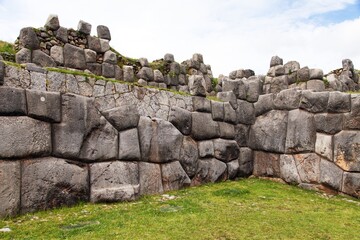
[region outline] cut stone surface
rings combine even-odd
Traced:
[[[299,110],[293,110],[289,112],[288,119],[287,131],[285,147],[285,151],[288,153],[294,153],[311,151],[312,153],[315,149],[316,133],[316,127],[314,118],[313,114],[303,111]]]
[[[288,183],[297,184],[298,184],[301,182],[296,165],[295,161],[292,155],[281,155],[280,158],[280,175],[283,180]]]
[[[249,140],[249,146],[255,149],[260,150],[283,153],[285,150],[285,142],[287,133],[288,117],[288,113],[281,111],[273,110],[263,115],[259,116],[256,120],[255,124],[250,127]]]
[[[60,26],[58,30],[57,28],[56,34],[56,38],[63,42],[64,43],[68,43],[68,30],[65,28]]]
[[[53,57],[53,59],[57,65],[62,65],[60,66],[64,65],[64,54],[63,47],[59,46],[52,46],[50,50],[50,55],[52,59]]]
[[[231,124],[224,122],[218,122],[220,131],[220,137],[224,139],[235,139],[236,134],[235,133],[235,126],[232,124]]]
[[[360,171],[360,131],[342,131],[334,136],[334,162],[340,167],[344,170],[349,171]]]
[[[56,65],[56,64],[52,57],[51,57],[42,51],[40,50],[35,50],[33,51],[32,52],[32,62],[43,67],[55,67]]]
[[[177,161],[175,162],[167,163],[161,165],[162,181],[164,191],[168,191],[177,190],[185,187],[190,185],[191,181],[190,179],[184,170],[181,166],[181,164]]]
[[[254,167],[253,174],[256,176],[279,177],[280,177],[280,156],[279,154],[267,153],[268,152],[255,151],[254,154]]]
[[[16,63],[21,64],[26,63],[30,63],[31,61],[31,50],[30,50],[26,48],[22,48],[21,50],[16,53],[15,57]]]
[[[102,75],[102,64],[96,63],[87,63],[86,65],[86,69],[90,71],[92,73],[99,76]]]
[[[219,160],[226,162],[226,163],[231,161],[232,160],[238,159],[240,151],[236,141],[234,140],[216,139],[212,142],[214,142],[214,156]]]
[[[117,57],[115,53],[113,51],[109,50],[105,52],[104,55],[104,62],[112,64],[116,64],[117,62]]]
[[[331,161],[333,160],[333,136],[319,133],[317,133],[316,136],[315,152],[321,156],[326,158]]]
[[[277,56],[273,56],[271,59],[270,63],[270,67],[276,66],[279,65],[283,65],[283,59]]]
[[[202,158],[209,157],[213,157],[214,155],[214,142],[211,140],[206,140],[204,141],[198,141],[199,156]]]
[[[119,107],[115,108],[102,112],[102,113],[107,120],[119,131],[125,130],[130,128],[134,128],[138,126],[138,124],[140,117],[139,113],[136,107],[132,105],[124,105]]]
[[[134,129],[130,129],[120,132],[119,133],[119,159],[122,160],[134,160],[136,161],[141,160],[141,155],[139,141],[138,132],[137,128],[132,128]]]
[[[164,189],[163,190],[161,171],[161,166],[158,164],[143,162],[139,162],[139,173],[140,191],[140,195],[160,194],[163,193]]]
[[[320,157],[314,153],[307,153],[305,154],[299,154],[293,155],[297,168],[301,181],[301,182],[306,183],[319,183],[320,175]]]
[[[223,102],[211,101],[212,116],[213,120],[218,121],[223,121],[224,119],[224,104]]]
[[[360,130],[360,95],[358,94],[354,94],[352,95],[351,96],[351,113],[349,113],[345,115],[344,128],[347,129],[353,129]]]
[[[309,72],[309,76],[310,80],[314,79],[318,79],[322,80],[324,75],[323,72],[323,70],[321,69],[310,69]]]
[[[52,30],[56,30],[60,27],[59,20],[57,15],[49,15],[49,16],[45,24],[45,27]]]
[[[146,80],[147,81],[154,81],[154,74],[153,70],[149,67],[142,67],[139,71],[137,75],[137,78]]]
[[[339,113],[350,112],[351,108],[351,95],[346,93],[336,92],[331,92],[329,93],[328,112],[335,113]]]
[[[247,92],[246,97],[246,101],[251,102],[257,102],[260,94],[262,93],[262,83],[260,77],[256,76],[252,76],[254,77],[251,77],[246,81],[245,82]]]
[[[44,121],[55,122],[61,122],[61,97],[59,92],[47,92],[32,90],[26,90],[26,96],[28,108],[28,116]]]
[[[90,184],[91,186],[90,201],[94,203],[99,202],[104,202],[127,201],[136,200],[139,196],[139,170],[138,163],[128,162],[115,161],[113,162],[96,163],[90,165]]]
[[[111,40],[111,36],[110,31],[108,27],[103,25],[99,25],[98,27],[97,25],[97,36],[100,38],[104,39]]]
[[[1,61],[2,59],[0,58],[0,86],[4,84],[5,72],[5,63]]]
[[[239,169],[239,162],[238,160],[234,160],[227,163],[227,168],[228,172],[227,173],[228,179],[235,179],[237,177]]]
[[[102,64],[102,71],[101,75],[107,78],[114,78],[115,76],[115,66],[112,64],[105,62],[103,63]]]
[[[235,110],[231,105],[230,103],[226,102],[224,104],[224,121],[229,123],[236,124],[237,124],[238,120],[237,119],[237,111],[239,108]],[[239,111],[239,116],[240,114],[240,109]]]
[[[48,156],[51,152],[51,127],[49,123],[42,122],[31,118],[25,117],[0,117],[0,138],[3,141],[0,141],[0,158],[16,158],[34,156]]]
[[[88,171],[86,166],[80,166],[72,164],[62,159],[52,158],[47,158],[26,160],[22,162],[21,197],[21,213],[32,212],[38,210],[44,210],[65,205],[68,206],[73,205],[81,201],[87,201],[89,196],[88,175]]]
[[[1,203],[0,208],[0,217],[14,216],[18,214],[20,209],[20,178],[21,180],[20,172],[21,174],[20,165],[20,161],[0,161],[0,177],[1,181],[0,190],[0,199]]]
[[[301,101],[300,108],[301,108],[307,111],[314,113],[326,112],[329,97],[329,93],[327,92],[318,92],[320,93],[308,91],[304,91],[302,92]]]
[[[217,94],[217,98],[224,102],[229,102],[233,108],[233,109],[237,109],[238,108],[237,104],[237,100],[236,96],[233,91],[229,91],[225,92],[224,91],[222,92],[218,92]]]
[[[210,159],[206,160],[199,160],[199,163],[198,170],[195,176],[192,180],[191,186],[196,186],[204,183],[215,182],[221,181],[226,179],[227,171],[227,167],[226,163],[220,161],[215,159]]]
[[[86,63],[84,50],[78,47],[74,46],[70,44],[65,44],[64,49],[64,63],[65,67],[73,68],[82,70],[86,69]]]
[[[343,192],[350,195],[355,197],[360,198],[360,173],[349,173],[345,172],[344,175],[343,179],[342,192]]]
[[[301,93],[295,89],[288,89],[282,91],[275,96],[274,103],[275,109],[282,110],[291,110],[299,108],[300,105]]]
[[[183,142],[180,153],[180,163],[187,174],[191,179],[196,173],[198,166],[198,162],[199,156],[197,144],[191,137],[186,136],[183,138]]]
[[[206,83],[204,77],[200,75],[191,75],[189,78],[189,90],[191,95],[198,96],[206,96]]]
[[[335,134],[341,131],[342,129],[344,119],[344,115],[342,114],[330,114],[324,113],[326,114],[316,114],[315,117],[316,131],[319,132],[330,134]]]
[[[284,66],[285,70],[285,74],[290,74],[294,72],[295,72],[300,69],[300,64],[296,61],[291,61],[287,62]]]
[[[253,174],[254,162],[254,156],[253,152],[250,148],[242,147],[244,148],[240,148],[240,153],[238,161],[239,163],[239,167],[238,176],[243,177],[247,177]]]
[[[40,45],[40,43],[35,32],[34,28],[30,27],[27,27],[20,30],[19,43],[20,46],[28,49],[33,50],[39,49]]]
[[[135,81],[133,67],[131,66],[123,66],[123,73],[124,81],[130,82],[134,82]]]
[[[254,104],[255,115],[256,117],[268,112],[274,109],[274,101],[275,95],[271,93],[271,94],[260,95],[258,101],[255,103]]]
[[[219,127],[217,122],[213,121],[212,117],[210,113],[206,113],[194,112],[192,114],[192,136],[197,140],[205,140],[215,138],[220,136],[220,134]]]
[[[243,123],[241,124],[251,125],[255,123],[255,111],[254,106],[253,104],[246,101],[240,100],[238,100],[238,108],[236,109],[237,123]]]
[[[311,90],[318,92],[322,92],[325,91],[325,85],[323,81],[321,80],[309,80],[306,84],[306,89]]]
[[[310,80],[310,69],[308,67],[304,67],[300,69],[297,72],[297,81],[301,82],[305,82],[309,80]]]
[[[321,183],[334,189],[338,191],[341,191],[341,187],[343,175],[343,171],[337,166],[335,164],[324,159],[321,159],[320,164],[320,183]]]
[[[27,113],[27,107],[25,94],[25,90],[19,88],[15,88],[1,87],[0,90],[0,116],[3,115],[9,116],[20,115],[26,115]]]
[[[78,24],[78,31],[87,35],[89,35],[91,32],[91,28],[92,28],[91,24],[88,23],[82,20],[80,20]]]
[[[85,56],[86,62],[87,63],[95,63],[96,61],[96,52],[90,49],[84,49]]]
[[[191,133],[192,125],[192,113],[186,110],[175,106],[171,108],[170,116],[169,117],[169,121],[184,135],[188,135]]]

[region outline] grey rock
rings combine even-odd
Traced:
[[[238,176],[241,177],[247,177],[253,174],[254,160],[254,156],[253,152],[250,148],[242,147],[244,148],[240,148],[240,152],[239,159],[238,158],[239,165]]]
[[[194,55],[193,53],[192,60],[196,61],[200,63],[201,63],[205,62],[203,60],[203,55],[199,53],[195,53]]]
[[[255,72],[253,70],[249,69],[245,69],[244,72],[244,77],[246,78],[250,78],[250,77],[255,75]]]
[[[276,66],[279,65],[283,65],[283,59],[277,56],[273,56],[271,59],[270,63],[270,67]]]
[[[284,66],[285,70],[285,74],[289,74],[289,75],[295,72],[300,69],[300,64],[296,61],[291,61],[287,62]]]
[[[339,113],[350,112],[351,108],[351,95],[346,93],[336,92],[331,92],[329,93],[328,112],[335,113]]]
[[[103,25],[99,25],[98,27],[97,25],[97,36],[100,38],[104,39],[111,40],[111,36],[110,31],[108,27]]]
[[[153,73],[154,73],[154,81],[157,82],[164,82],[164,78],[163,75],[160,70],[156,69],[155,69]]]
[[[56,33],[56,38],[64,43],[68,43],[68,30],[65,28],[60,26],[57,30]]]
[[[141,156],[140,149],[138,133],[137,128],[132,128],[134,129],[130,129],[123,131],[119,132],[119,154],[118,158],[122,160],[134,160],[136,161],[141,160]]]
[[[329,134],[334,134],[340,132],[342,129],[344,119],[344,115],[342,114],[316,114],[315,116],[316,130],[317,132],[321,132]]]
[[[282,91],[282,90],[286,90],[288,87],[288,76],[286,75],[281,76],[272,78],[270,85],[270,89],[268,93],[278,93]]]
[[[354,95],[351,95],[351,113],[345,114],[344,128],[347,129],[355,129],[360,130],[360,95],[356,94],[352,94]]]
[[[286,74],[285,69],[286,68],[282,65],[276,65],[278,66],[274,66],[270,68],[267,74],[267,76],[275,77],[284,75]]]
[[[297,72],[292,72],[292,73],[287,75],[288,85],[296,84],[297,82]]]
[[[284,90],[277,94],[274,100],[274,103],[275,109],[280,110],[291,110],[299,108],[300,104],[301,96],[301,92],[296,90],[297,89],[286,89],[288,90]]]
[[[204,77],[200,75],[193,75],[189,77],[189,86],[190,94],[196,96],[206,96],[206,85]]]
[[[78,24],[78,26],[77,30],[82,33],[86,35],[89,35],[91,32],[91,28],[92,28],[91,24],[88,23],[82,20],[80,20]]]
[[[95,63],[96,61],[96,52],[90,49],[84,49],[85,57],[86,64],[87,63]]]
[[[234,91],[233,92],[237,98],[245,99],[246,97],[246,87],[243,81],[239,79],[236,80],[224,79],[222,83],[222,88],[223,92],[232,91]]]
[[[39,66],[34,63],[26,63],[25,65],[25,69],[30,72],[34,72],[41,73],[45,74],[49,72],[44,68]]]
[[[0,62],[0,86],[4,84],[5,72],[5,63],[1,61]]]
[[[223,102],[211,101],[211,108],[212,116],[213,120],[218,121],[223,121],[224,119],[224,104]]]
[[[60,27],[59,20],[57,15],[49,15],[49,16],[45,24],[45,27],[52,30],[56,30]]]
[[[102,73],[101,75],[107,78],[114,78],[115,76],[115,69],[114,65],[106,62],[102,63]]]
[[[215,138],[220,136],[220,133],[218,123],[212,120],[212,117],[210,113],[206,113],[194,112],[192,114],[192,132],[191,132],[194,139],[199,140],[205,140]]]
[[[90,201],[94,203],[101,202],[106,202],[127,201],[136,200],[139,196],[139,168],[137,163],[131,162],[127,162],[115,161],[113,162],[96,163],[90,165],[90,182],[91,188],[90,197]]]
[[[147,81],[143,79],[140,79],[136,82],[141,86],[147,86],[148,85]]]
[[[198,141],[199,156],[202,158],[209,157],[213,157],[214,155],[214,142],[211,140],[206,140],[204,141]]]
[[[86,69],[90,71],[92,73],[96,75],[101,76],[102,74],[102,64],[96,63],[87,63],[86,65]]]
[[[285,182],[294,184],[298,184],[301,182],[297,169],[295,161],[292,155],[281,155],[280,158],[280,176]]]
[[[96,37],[93,37],[89,35],[87,38],[88,46],[88,48],[98,53],[99,53],[103,52],[101,50],[101,46],[100,39]]]
[[[18,214],[20,209],[20,178],[21,180],[20,172],[21,174],[20,165],[20,161],[0,161],[0,178],[2,182],[0,186],[0,200],[2,203],[0,207],[0,217],[5,217],[14,216]]]
[[[300,69],[297,72],[297,81],[300,82],[305,82],[309,80],[310,80],[310,69],[308,67],[304,67]]]
[[[161,173],[161,168],[159,164],[148,163],[144,162],[140,162],[139,165],[139,170],[140,194],[143,195],[155,194],[159,194],[163,193],[164,189],[163,189]]]
[[[279,177],[281,176],[280,169],[280,155],[278,154],[269,153],[265,152],[255,151],[254,154],[254,164],[253,175],[258,176],[275,177]]]
[[[333,161],[333,136],[319,133],[316,134],[315,152],[321,156],[328,159],[328,160]]]
[[[235,179],[237,177],[239,169],[239,162],[238,160],[234,160],[227,163],[227,169],[228,171],[227,176],[228,174],[228,179]]]
[[[150,66],[147,58],[139,58],[140,65],[143,67],[149,67]]]
[[[64,63],[64,54],[63,47],[59,46],[52,46],[50,50],[50,55],[52,59],[53,57],[53,59],[57,65],[58,65],[62,66]]]
[[[231,124],[224,122],[220,122],[218,123],[219,125],[220,133],[220,137],[224,139],[235,139],[235,126],[232,124]]]
[[[104,53],[108,51],[109,50],[110,50],[109,40],[104,39],[100,39],[100,53]]]
[[[15,57],[16,63],[21,64],[26,63],[30,63],[31,61],[31,50],[30,50],[26,48],[22,48],[21,50],[16,53]]]
[[[235,139],[240,147],[244,147],[249,145],[248,144],[249,134],[250,126],[242,124],[239,124],[235,125]]]
[[[64,49],[64,66],[66,67],[79,69],[83,70],[86,69],[86,64],[84,50],[80,48],[69,44],[65,44]]]
[[[214,141],[213,139],[214,145],[214,155],[217,159],[227,163],[228,162],[230,162],[232,160],[238,159],[240,151],[236,141],[235,140],[215,139]]]
[[[238,122],[237,117],[237,110],[234,110],[230,103],[226,102],[224,104],[224,121],[229,123],[236,124]]]
[[[47,89],[48,91],[59,92],[64,93],[66,90],[66,81],[65,76],[63,73],[55,72],[49,72],[47,75]]]
[[[262,93],[262,85],[261,80],[259,77],[255,76],[254,77],[250,77],[247,81],[245,81],[247,92],[246,97],[246,101],[251,102],[257,102],[260,94]]]
[[[192,96],[193,107],[194,111],[202,112],[206,112],[211,113],[212,111],[211,101],[210,100],[203,97],[195,96],[193,98]]]
[[[123,70],[117,65],[115,65],[115,79],[118,80],[123,80]]]
[[[165,53],[164,60],[166,62],[170,62],[168,63],[174,62],[174,55],[169,53],[167,53],[166,55]]]
[[[321,80],[310,80],[306,83],[307,87],[305,87],[309,90],[311,90],[319,92],[325,91],[325,85],[323,81]]]
[[[144,117],[140,117],[139,125],[138,130],[139,135],[142,158],[143,161],[148,161],[152,162],[159,163],[174,161],[178,161],[180,158],[180,149],[182,145],[183,140],[183,136],[179,130],[174,127],[171,123],[164,120],[155,118],[151,119]]]
[[[153,70],[149,67],[142,67],[139,71],[137,75],[137,78],[146,80],[147,81],[154,81],[154,74]]]
[[[134,82],[135,78],[134,77],[134,71],[132,66],[123,66],[123,69],[124,81],[129,82]]]
[[[220,161],[215,159],[209,159],[207,160],[200,160],[198,170],[195,176],[192,180],[192,185],[194,186],[199,185],[204,183],[215,182],[221,181],[226,179],[227,171],[227,167],[226,163]]]
[[[285,142],[287,133],[288,117],[288,113],[281,111],[273,110],[263,115],[259,116],[256,120],[255,124],[250,127],[249,140],[249,146],[252,146],[253,149],[284,153],[285,149]]]
[[[217,94],[217,98],[224,102],[229,102],[233,108],[233,109],[237,109],[238,105],[237,107],[237,100],[236,96],[233,91],[225,91],[221,92],[218,92]]]
[[[306,183],[319,183],[320,177],[320,157],[314,153],[307,153],[305,154],[299,154],[293,155],[301,182]]]
[[[168,191],[177,190],[185,187],[190,185],[191,181],[179,162],[177,161],[175,162],[167,163],[161,165],[161,170],[163,187],[164,191]]]
[[[128,129],[137,127],[140,117],[138,110],[135,106],[131,105],[124,105],[119,107],[107,110],[107,111],[102,112],[103,116],[119,131],[122,131]]]
[[[172,73],[174,75],[179,75],[180,73],[180,64],[176,62],[172,62],[170,65],[170,73]]]
[[[0,87],[0,115],[4,116],[25,115],[27,114],[27,104],[25,94],[25,90],[17,88]]]
[[[334,162],[340,167],[344,170],[349,171],[360,171],[360,131],[342,131],[334,136]]]
[[[176,107],[172,107],[171,110],[169,117],[169,121],[184,135],[188,135],[191,133],[192,125],[192,117],[191,112],[190,112],[186,110],[175,106]]]
[[[68,93],[72,93],[79,94],[79,91],[78,84],[77,80],[74,75],[70,74],[66,74],[66,92]]]
[[[44,121],[55,122],[61,122],[61,97],[59,92],[45,92],[34,90],[26,90],[26,97],[28,109],[28,116]]]
[[[183,138],[183,142],[180,153],[180,163],[188,176],[191,178],[196,174],[198,165],[199,156],[197,144],[191,137],[186,136]]]
[[[104,55],[104,62],[112,64],[117,64],[117,57],[115,53],[113,51],[109,50],[105,52]]]
[[[89,196],[88,173],[88,168],[84,164],[83,166],[72,164],[66,160],[49,157],[49,158],[36,159],[26,160],[22,162],[21,195],[21,213],[32,212],[38,210],[43,210],[66,205],[67,206],[73,205],[83,201],[87,201]]]
[[[26,117],[19,117],[15,118],[11,117],[0,117],[0,137],[4,140],[0,142],[0,158],[12,158],[34,156],[45,156],[50,154],[51,150],[51,129],[50,124]]]
[[[328,161],[324,159],[321,159],[320,164],[320,183],[321,183],[334,189],[338,191],[341,191],[341,187],[343,175],[343,171],[333,163]]]
[[[55,67],[56,65],[55,61],[48,55],[42,51],[40,50],[34,50],[32,53],[32,62],[43,67]]]
[[[311,80],[315,79],[319,79],[322,80],[324,75],[323,72],[323,70],[321,69],[310,69],[309,72],[309,79]]]
[[[319,92],[321,93],[308,91],[303,91],[302,94],[301,99],[300,108],[305,110],[309,112],[315,113],[326,112],[329,97],[329,93],[327,92]]]
[[[345,172],[343,178],[342,192],[343,192],[350,195],[355,197],[360,198],[359,188],[360,184],[360,173],[349,173]]]
[[[40,45],[40,43],[34,29],[35,28],[27,27],[20,30],[19,42],[19,46],[33,50],[39,49]]]
[[[343,70],[354,70],[354,67],[353,62],[349,59],[344,59],[343,58],[342,63]]]
[[[256,117],[264,114],[274,109],[274,101],[275,95],[271,93],[271,94],[260,95],[258,100],[255,104],[254,102],[254,107],[255,115]]]
[[[293,110],[289,112],[288,117],[287,134],[286,138],[285,151],[288,153],[309,152],[313,152],[315,150],[316,132],[316,127],[314,118],[313,114],[303,111],[296,109],[298,110]]]
[[[85,82],[79,82],[78,85],[79,89],[79,93],[80,95],[88,97],[92,97],[93,93],[93,89],[91,85],[89,83]]]
[[[34,89],[44,91],[46,91],[46,74],[41,73],[37,72],[30,72],[31,83],[30,88],[30,89]]]
[[[238,100],[238,108],[236,109],[237,123],[243,123],[241,124],[251,125],[255,123],[255,111],[254,106],[253,104],[246,101],[240,100]]]

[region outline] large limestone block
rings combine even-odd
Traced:
[[[288,121],[288,112],[274,110],[260,116],[256,119],[255,124],[250,127],[249,140],[249,145],[254,149],[259,150],[263,150],[273,152],[278,152],[283,153],[285,150],[285,144],[286,136]]]
[[[40,50],[34,50],[32,53],[32,62],[36,64],[41,66],[42,67],[55,67],[56,65],[56,64],[53,58],[48,55],[42,51]]]
[[[286,89],[277,94],[274,99],[274,103],[275,109],[280,110],[291,110],[299,108],[300,104],[301,94],[301,92],[296,90],[297,89]]]
[[[91,33],[91,28],[92,28],[91,24],[86,22],[82,20],[80,20],[78,24],[78,26],[77,30],[82,33],[88,35]]]
[[[0,90],[0,115],[4,116],[25,115],[27,114],[27,107],[26,103],[25,90],[19,88],[15,88],[1,87]]]
[[[29,116],[40,120],[52,122],[61,122],[61,97],[59,92],[48,92],[33,90],[26,90],[26,96],[28,108],[28,114]]]
[[[211,101],[204,97],[194,96],[192,97],[193,107],[194,111],[201,112],[207,112],[211,113],[212,111]]]
[[[130,105],[123,105],[119,107],[110,109],[103,112],[102,113],[107,120],[119,131],[122,131],[130,128],[134,128],[138,126],[138,124],[140,116],[137,107],[133,105],[128,104]]]
[[[215,156],[214,155],[214,142],[211,140],[206,140],[204,141],[198,141],[199,156],[202,158],[211,157]]]
[[[72,164],[67,160],[49,157],[48,158],[24,160],[22,164],[21,193],[21,213],[32,212],[38,210],[43,210],[66,205],[66,206],[73,205],[81,201],[88,201],[89,195],[89,187],[88,183],[89,179],[87,166],[83,165],[83,166]]]
[[[350,112],[351,108],[351,95],[346,93],[338,92],[330,92],[329,95],[328,108],[328,112],[335,113],[339,113]]]
[[[328,134],[335,134],[341,131],[343,126],[344,119],[344,115],[342,114],[331,114],[326,113],[322,114],[316,114],[315,117],[316,131]]]
[[[342,192],[351,195],[355,197],[360,198],[360,173],[355,173],[345,172],[343,178]]]
[[[226,163],[220,161],[215,159],[209,159],[205,160],[200,160],[199,163],[198,170],[195,176],[192,180],[192,184],[193,186],[200,185],[204,183],[223,181],[227,178],[227,167]]]
[[[142,67],[137,74],[137,78],[140,79],[142,79],[146,81],[154,81],[154,70],[153,72],[152,68],[148,67]]]
[[[285,154],[280,156],[280,176],[283,180],[287,182],[287,183],[298,184],[301,182],[296,165],[295,161],[292,155],[285,155]]]
[[[176,106],[171,108],[170,116],[169,117],[169,121],[184,135],[188,135],[191,133],[192,123],[192,113],[182,108],[176,107]]]
[[[243,124],[250,125],[254,124],[255,120],[255,111],[254,106],[253,104],[246,101],[240,100],[238,100],[238,108],[236,109],[237,123],[241,123]]]
[[[235,140],[236,140],[239,147],[244,147],[248,146],[249,135],[250,127],[250,126],[242,124],[238,124],[236,125],[235,126]]]
[[[334,162],[340,167],[344,170],[349,171],[360,171],[360,131],[342,131],[334,136]]]
[[[211,108],[212,116],[213,120],[218,121],[223,121],[224,119],[224,104],[223,102],[211,101]]]
[[[32,156],[45,156],[51,154],[51,127],[49,123],[39,121],[31,118],[25,117],[0,117],[0,158],[16,158]]]
[[[5,63],[1,61],[2,59],[0,58],[0,85],[3,85],[4,84],[5,72]]]
[[[251,102],[257,102],[260,94],[262,93],[262,88],[263,86],[260,77],[256,76],[251,76],[246,82],[245,80],[246,90],[246,101]]]
[[[112,161],[114,162],[107,162],[91,164],[90,167],[90,187],[91,185],[90,200],[92,202],[106,202],[125,201],[136,200],[139,195],[139,170],[138,163],[130,162]]]
[[[320,166],[320,183],[324,184],[325,185],[337,190],[338,191],[340,191],[342,186],[343,172],[343,170],[342,170],[332,162],[328,161],[324,159],[321,159]]]
[[[199,140],[205,140],[215,138],[220,136],[220,133],[218,123],[212,119],[212,115],[209,113],[192,112],[192,129],[191,133],[194,139]]]
[[[233,160],[238,159],[240,152],[240,150],[235,140],[215,139],[214,141],[213,139],[214,145],[214,155],[217,159],[227,163]]]
[[[52,30],[56,31],[60,26],[58,16],[56,15],[50,14],[45,24],[45,27],[51,30]]]
[[[235,179],[237,177],[239,169],[239,162],[238,160],[234,160],[227,163],[227,173],[228,179]]]
[[[34,28],[28,27],[21,29],[19,39],[19,45],[22,47],[29,48],[27,49],[35,50],[39,48],[40,44],[35,31]]]
[[[258,101],[255,103],[254,104],[255,116],[259,116],[268,112],[274,109],[274,101],[275,95],[271,93],[270,94],[260,95]]]
[[[352,94],[351,97],[351,113],[349,113],[345,114],[344,128],[347,129],[353,129],[360,130],[360,94]]]
[[[98,27],[97,25],[97,33],[98,37],[104,39],[111,40],[111,36],[110,31],[108,27],[103,25],[99,25]]]
[[[333,136],[320,133],[317,133],[316,135],[315,152],[321,156],[326,158],[331,161],[333,160]]]
[[[268,152],[255,151],[254,154],[254,166],[253,173],[256,177],[257,176],[280,177],[280,156],[279,154],[267,153]]]
[[[239,165],[238,176],[243,177],[247,177],[251,175],[252,175],[254,167],[254,155],[252,149],[245,147],[241,148],[240,147],[240,151],[239,160],[238,158]]]
[[[241,112],[244,110],[239,110],[239,114],[238,111],[239,108],[238,108],[235,110],[229,102],[225,102],[224,105],[224,121],[233,124],[237,124],[238,120],[238,114],[240,119]]]
[[[119,157],[117,157],[121,160],[137,160],[135,161],[141,160],[141,156],[138,132],[137,128],[132,128],[134,129],[130,129],[120,132],[119,133]]]
[[[196,173],[198,166],[199,155],[198,150],[197,143],[191,137],[187,136],[186,135],[183,139],[183,143],[181,148],[180,157],[180,163],[187,174],[191,179]]]
[[[304,91],[302,92],[300,108],[305,110],[309,112],[315,113],[326,112],[328,103],[329,93],[327,92],[318,92]]]
[[[27,63],[31,63],[31,50],[26,48],[22,48],[21,50],[16,53],[15,58],[16,63],[21,64]]]
[[[237,107],[237,100],[236,96],[233,91],[226,91],[228,92],[222,91],[224,92],[218,92],[217,94],[217,98],[224,102],[229,102],[233,108],[233,109],[237,109],[238,105]]]
[[[220,133],[220,137],[224,139],[235,139],[235,126],[232,124],[231,124],[224,122],[220,122],[218,123],[219,125]]]
[[[189,90],[191,95],[198,96],[206,96],[206,83],[204,77],[201,75],[191,75],[189,78]]]
[[[138,128],[142,158],[143,161],[148,161],[152,162],[159,163],[174,161],[178,161],[180,158],[180,151],[182,144],[183,136],[179,130],[174,127],[171,123],[161,119],[155,118],[151,119],[146,117],[140,117],[139,126]]]
[[[294,110],[289,112],[288,119],[287,133],[286,138],[285,151],[288,153],[294,153],[310,151],[314,151],[315,149],[316,133],[316,129],[315,122],[313,114],[304,111],[298,110]]]
[[[185,187],[190,185],[191,181],[179,162],[177,161],[175,162],[174,162],[163,164],[161,166],[162,179],[163,187],[164,191],[168,191],[177,190]]]
[[[160,194],[164,192],[163,185],[162,186],[161,166],[158,164],[142,162],[139,162],[139,173],[140,191],[140,195],[156,194]]]
[[[64,63],[65,67],[73,68],[78,69],[85,70],[86,68],[86,66],[85,53],[83,49],[72,45],[70,44],[65,44],[64,49]]]
[[[20,178],[21,180],[20,172],[21,174],[20,165],[20,161],[0,161],[0,177],[1,181],[0,188],[0,217],[4,217],[13,216],[19,213],[20,207]]]
[[[270,67],[273,67],[279,65],[283,65],[283,59],[278,56],[273,56],[271,59],[270,63]]]
[[[301,182],[306,183],[319,183],[320,173],[320,158],[317,154],[313,153],[308,153],[304,154],[299,154],[293,155],[297,168],[301,181]]]

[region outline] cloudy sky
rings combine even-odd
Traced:
[[[44,25],[49,14],[58,14],[62,26],[76,29],[80,19],[93,24],[92,35],[96,35],[96,25],[105,25],[109,27],[112,35],[111,46],[124,55],[135,58],[146,57],[150,60],[162,58],[165,53],[173,53],[177,62],[191,58],[193,53],[202,53],[206,64],[211,64],[215,76],[222,73],[227,75],[230,71],[242,68],[254,69],[257,75],[267,73],[271,56],[276,55],[282,57],[284,61],[297,60],[303,66],[314,68],[321,68],[326,72],[341,67],[341,59],[348,58],[353,60],[355,67],[360,68],[360,0],[210,0],[103,0],[99,1],[67,0],[56,1],[42,0],[0,0],[0,39],[11,42],[15,40],[21,28],[29,26],[40,27]]]

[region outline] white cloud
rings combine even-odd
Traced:
[[[160,58],[167,52],[173,53],[177,61],[182,61],[191,57],[193,53],[198,52],[203,53],[205,62],[212,65],[212,69],[216,75],[220,73],[228,74],[232,70],[240,68],[252,68],[259,74],[266,74],[271,56],[278,54],[286,61],[291,60],[297,60],[304,66],[323,68],[325,72],[340,67],[342,58],[349,58],[353,60],[355,65],[360,63],[360,48],[356,47],[360,40],[360,34],[357,30],[360,26],[360,18],[325,26],[321,26],[310,17],[343,9],[357,2],[353,0],[276,0],[272,1],[264,0],[241,1],[235,0],[199,0],[195,1],[187,0],[154,0],[150,1],[142,0],[132,1],[128,0],[120,1],[111,0],[93,1],[74,1],[64,0],[59,4],[51,4],[44,0],[6,0],[0,2],[0,22],[1,40],[14,41],[22,27],[28,26],[41,27],[49,14],[58,14],[62,26],[75,29],[80,18],[94,25],[92,34],[96,34],[96,26],[100,24],[106,25],[110,28],[112,35],[111,45],[120,52],[131,57],[146,57],[150,60]]]

